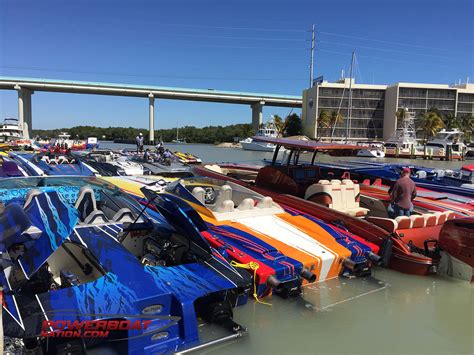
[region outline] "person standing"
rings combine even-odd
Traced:
[[[392,214],[391,218],[395,218],[399,216],[410,216],[411,212],[413,209],[413,204],[412,202],[415,198],[417,194],[415,182],[410,178],[411,172],[410,168],[406,167],[402,171],[400,177],[390,189],[389,192],[391,200],[391,206],[392,212],[389,207],[389,214]]]
[[[143,134],[140,132],[138,136],[136,137],[137,153],[139,152],[143,152],[144,141]]]

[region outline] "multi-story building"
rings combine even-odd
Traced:
[[[400,109],[407,109],[418,117],[429,110],[435,108],[443,115],[452,114],[460,117],[466,115],[474,115],[474,84],[462,84],[453,86],[436,84],[398,83],[391,85],[376,85],[358,84],[352,79],[343,79],[335,83],[324,81],[303,92],[303,108],[302,117],[304,134],[313,138],[320,137],[325,140],[331,137],[336,141],[343,140],[359,141],[364,140],[386,140],[394,134],[397,128],[396,112]],[[318,132],[318,118],[324,110],[328,113],[339,112],[344,119],[332,129],[322,129]],[[352,106],[348,103],[352,99]]]

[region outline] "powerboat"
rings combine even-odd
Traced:
[[[366,141],[368,142],[363,141],[365,142],[357,142],[357,146],[361,146],[361,149],[357,151],[356,156],[360,157],[381,158],[385,157],[383,142],[374,142]]]
[[[43,177],[31,177],[21,179],[4,179],[0,181],[0,198],[5,207],[0,214],[2,269],[0,280],[3,290],[3,331],[5,336],[19,340],[13,353],[85,353],[91,348],[100,353],[142,353],[144,349],[148,352],[167,353],[183,350],[201,349],[213,344],[240,337],[246,329],[233,321],[233,308],[246,302],[251,284],[249,275],[234,268],[200,236],[194,225],[176,211],[170,220],[148,207],[168,209],[166,201],[153,200],[145,207],[111,185],[95,178]],[[198,318],[223,328],[230,334],[206,343],[200,342]],[[93,340],[87,333],[91,328],[97,331]]]
[[[0,155],[0,178],[11,177],[17,177],[26,176],[28,175],[24,169],[19,166],[16,162],[12,160],[7,157]]]
[[[427,153],[430,157],[434,158],[438,158],[442,160],[447,159],[449,156],[453,159],[463,159],[467,146],[462,141],[463,132],[457,129],[451,130],[447,130],[443,129],[436,134],[433,138],[426,143],[426,147]]]
[[[57,153],[39,153],[35,154],[29,153],[15,153],[11,152],[10,155],[27,173],[30,176],[57,175],[91,176],[98,174],[98,172],[75,156],[69,153],[65,154]]]
[[[177,176],[190,176],[189,167],[178,162],[176,157],[171,153],[171,159],[166,159],[161,155],[154,152],[137,153],[136,151],[127,150],[123,150],[120,152],[133,162],[139,163],[153,175],[168,176],[166,177]]]
[[[174,155],[178,160],[180,163],[185,164],[198,164],[202,163],[202,160],[193,154],[180,152],[175,150]]]
[[[85,154],[79,155],[81,160],[99,172],[100,175],[105,176],[120,176],[127,175],[131,176],[136,175],[149,175],[150,171],[142,165],[136,162],[132,162],[129,158],[111,150],[106,150],[94,150]]]
[[[251,137],[247,138],[239,142],[244,150],[248,150],[268,152],[273,152],[275,149],[275,145],[270,143],[260,142],[255,140]],[[278,137],[278,130],[273,119],[271,119],[265,124],[261,124],[257,132],[256,133],[255,137]]]
[[[440,273],[453,277],[468,281],[474,284],[474,217],[452,220],[445,223],[438,241],[441,249],[441,256]]]
[[[420,216],[415,224],[411,224],[411,218],[403,223],[375,215],[370,215],[370,209],[361,206],[360,199],[360,187],[351,180],[347,174],[339,179],[335,176],[330,180],[320,175],[318,166],[314,164],[315,156],[318,151],[328,150],[328,145],[315,142],[296,142],[285,139],[276,139],[262,138],[262,140],[274,142],[277,146],[274,156],[272,165],[254,169],[252,178],[252,168],[235,165],[227,165],[215,166],[207,165],[193,169],[197,175],[203,175],[221,179],[225,178],[245,186],[255,191],[271,197],[278,203],[288,205],[333,225],[341,225],[350,232],[370,242],[375,243],[380,247],[380,256],[386,256],[384,264],[403,272],[421,275],[436,273],[439,262],[439,257],[433,244],[425,250],[412,247],[400,237],[400,231],[416,227],[418,234],[424,230],[421,225],[425,226],[425,216]],[[456,215],[446,214],[440,217],[434,214],[426,216],[430,224],[435,223],[437,229],[443,221]],[[289,152],[287,160],[275,165],[279,145],[286,147]],[[305,152],[312,152],[311,162],[300,162],[299,157]],[[347,149],[347,145],[337,145],[333,144],[331,149]],[[386,253],[391,247],[391,253],[389,258]],[[245,180],[239,180],[240,176],[244,176]]]

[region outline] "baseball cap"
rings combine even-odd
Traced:
[[[404,167],[402,170],[403,173],[406,173],[411,174],[411,169],[407,167]]]

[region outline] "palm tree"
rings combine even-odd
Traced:
[[[445,115],[444,114],[443,121],[446,129],[447,129],[451,130],[457,128],[461,128],[460,120],[456,116],[454,113],[449,113]]]
[[[404,108],[400,108],[396,113],[397,123],[397,127],[399,126],[401,121],[403,121],[403,119],[411,117],[408,111],[408,109]]]
[[[331,114],[330,120],[331,136],[331,143],[333,140],[333,134],[334,130],[338,123],[339,123],[343,122],[344,118],[341,113],[337,111],[333,111]]]
[[[423,130],[425,138],[425,143],[440,130],[445,127],[442,119],[437,112],[433,111],[428,111],[421,116],[421,129]]]
[[[278,115],[273,115],[273,120],[277,129],[277,131],[279,136],[283,136],[283,134],[286,129],[286,124],[287,124],[286,120],[284,120]]]
[[[331,115],[328,111],[322,110],[324,111],[321,111],[317,120],[317,137],[319,140],[322,136],[323,129],[326,129],[330,127],[331,121]]]
[[[470,141],[472,137],[472,133],[474,132],[474,116],[472,115],[464,115],[466,116],[461,116],[460,120],[459,118],[460,128],[464,134],[464,139],[469,142]]]

